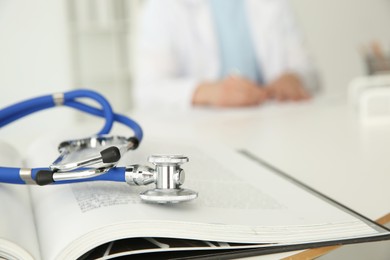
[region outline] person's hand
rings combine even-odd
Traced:
[[[238,76],[230,76],[218,82],[204,83],[200,84],[196,90],[193,97],[193,105],[205,105],[221,107],[234,107],[253,106],[258,105],[265,101],[267,97],[265,89],[246,79],[242,77]]]
[[[296,75],[292,74],[284,74],[265,88],[267,92],[270,99],[275,99],[281,101],[298,101],[305,100],[310,98],[310,94],[303,86],[300,80]]]

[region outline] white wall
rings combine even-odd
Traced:
[[[54,92],[70,88],[71,84],[71,67],[66,10],[66,0],[0,0],[0,88],[3,92],[0,96],[1,107],[12,102],[38,94]],[[363,75],[365,71],[363,60],[358,49],[372,40],[377,40],[390,47],[390,0],[291,0],[295,9],[299,21],[305,33],[308,44],[320,70],[325,87],[328,92],[343,93],[349,81],[356,76]]]
[[[69,72],[70,74],[69,52],[66,25],[65,1],[61,0],[36,0],[32,1],[28,0],[0,0],[0,87],[1,91],[0,100],[0,104],[3,106],[17,100],[36,95],[69,89],[70,83]]]
[[[69,42],[67,37],[65,4],[65,0],[0,0],[0,108],[25,99],[40,95],[63,91],[70,88],[70,79]],[[68,125],[74,116],[69,109],[57,109],[39,113],[1,129],[0,138],[23,148],[24,144],[37,136],[42,135],[42,131],[55,131]]]
[[[352,78],[365,74],[365,69],[363,59],[359,49],[364,45],[368,45],[371,41],[376,40],[380,42],[389,50],[390,44],[390,0],[291,0],[295,9],[298,20],[306,36],[308,46],[320,70],[326,91],[333,94],[338,93],[345,93],[348,83]]]
[[[0,88],[3,92],[0,96],[0,106],[4,106],[18,100],[39,94],[62,91],[71,87],[71,58],[69,45],[66,6],[67,0],[0,0]],[[377,40],[390,48],[390,0],[291,0],[299,22],[304,32],[310,49],[320,71],[326,91],[336,93],[345,93],[345,88],[351,79],[365,73],[363,60],[358,49],[363,45],[368,44],[373,40]]]

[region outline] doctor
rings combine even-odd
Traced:
[[[136,50],[136,66],[134,95],[137,107],[166,107],[182,109],[197,105],[230,107],[259,105],[268,99],[287,100],[303,100],[310,97],[310,92],[316,88],[316,76],[304,47],[301,36],[295,25],[287,0],[150,0],[145,3],[143,16],[140,23],[138,44]]]

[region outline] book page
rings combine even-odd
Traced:
[[[32,210],[30,202],[29,193],[27,186],[8,184],[0,184],[0,258],[2,257],[6,259],[39,259],[40,257],[38,244]],[[15,167],[21,167],[22,165],[20,154],[11,146],[4,142],[0,141],[0,158],[2,166]]]
[[[199,198],[191,202],[178,204],[160,205],[142,202],[138,196],[139,192],[154,187],[133,187],[123,183],[98,182],[44,187],[33,187],[32,192],[38,232],[43,259],[63,259],[76,258],[93,248],[110,241],[133,237],[163,237],[239,243],[257,243],[261,246],[310,243],[331,240],[335,240],[377,235],[384,230],[378,230],[360,219],[316,196],[276,174],[271,170],[256,163],[234,151],[219,147],[207,146],[206,148],[182,145],[171,145],[143,142],[139,149],[131,152],[122,160],[120,164],[144,164],[149,154],[183,154],[189,156],[190,162],[182,166],[186,172],[186,181],[183,187],[199,191]]]

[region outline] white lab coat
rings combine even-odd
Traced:
[[[213,21],[207,0],[150,0],[145,3],[144,10],[140,23],[136,53],[134,96],[135,102],[137,107],[184,109],[190,107],[193,94],[199,82],[218,80],[220,64],[218,40],[214,30]],[[288,72],[294,72],[300,75],[307,87],[313,89],[315,85],[315,74],[313,68],[303,44],[302,37],[297,29],[287,0],[243,0],[246,4],[248,19],[257,57],[261,68],[261,74],[266,83],[271,82],[282,74]]]

